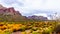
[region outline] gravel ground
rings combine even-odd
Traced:
[[[16,32],[11,33],[13,34],[22,34],[22,32],[18,31]],[[28,34],[29,34],[30,30],[28,30],[24,31]]]
[[[11,33],[14,34],[21,34],[21,32],[19,31],[17,32]]]

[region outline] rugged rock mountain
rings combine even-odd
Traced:
[[[0,7],[0,21],[19,21],[26,20],[26,17],[22,16],[21,13],[18,13],[20,12],[13,9],[15,8],[11,7],[9,8],[3,7],[1,4]]]
[[[37,20],[48,20],[48,18],[47,17],[39,16],[34,15],[32,16],[28,16],[28,19]]]
[[[26,16],[22,16],[20,12],[19,14],[19,11],[17,11],[12,7],[8,8],[4,7],[1,5],[0,6],[0,21],[23,21],[31,19],[34,20],[47,20],[47,17],[39,16],[35,16],[35,15],[27,17]]]

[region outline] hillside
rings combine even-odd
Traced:
[[[26,17],[22,16],[20,12],[19,14],[19,11],[17,11],[12,7],[8,8],[4,7],[1,5],[0,6],[0,21],[21,21],[26,19]]]

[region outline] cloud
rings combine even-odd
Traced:
[[[5,4],[9,6],[10,5],[11,6],[13,4],[19,4],[20,6],[23,5],[23,2],[15,0],[0,0],[0,3]]]
[[[40,14],[35,14],[33,15],[42,16],[47,17],[47,14],[43,13],[38,13]]]

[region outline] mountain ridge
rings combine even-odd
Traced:
[[[1,4],[0,6],[0,21],[25,21],[30,19],[33,20],[48,20],[47,17],[39,16],[34,15],[36,16],[33,15],[28,17],[25,16],[22,16],[20,12],[15,10],[13,7],[8,7],[10,8],[3,7]]]
[[[19,11],[16,11],[13,7],[10,7],[10,8],[6,8],[1,5],[0,5],[0,18],[2,18],[3,19],[2,22],[5,19],[6,21],[12,21],[13,20],[13,21],[21,21],[21,20],[25,20],[25,17],[21,15],[21,13],[19,13]],[[0,20],[1,21],[1,19]],[[3,16],[4,16],[4,17]],[[2,17],[3,17],[3,18]]]

